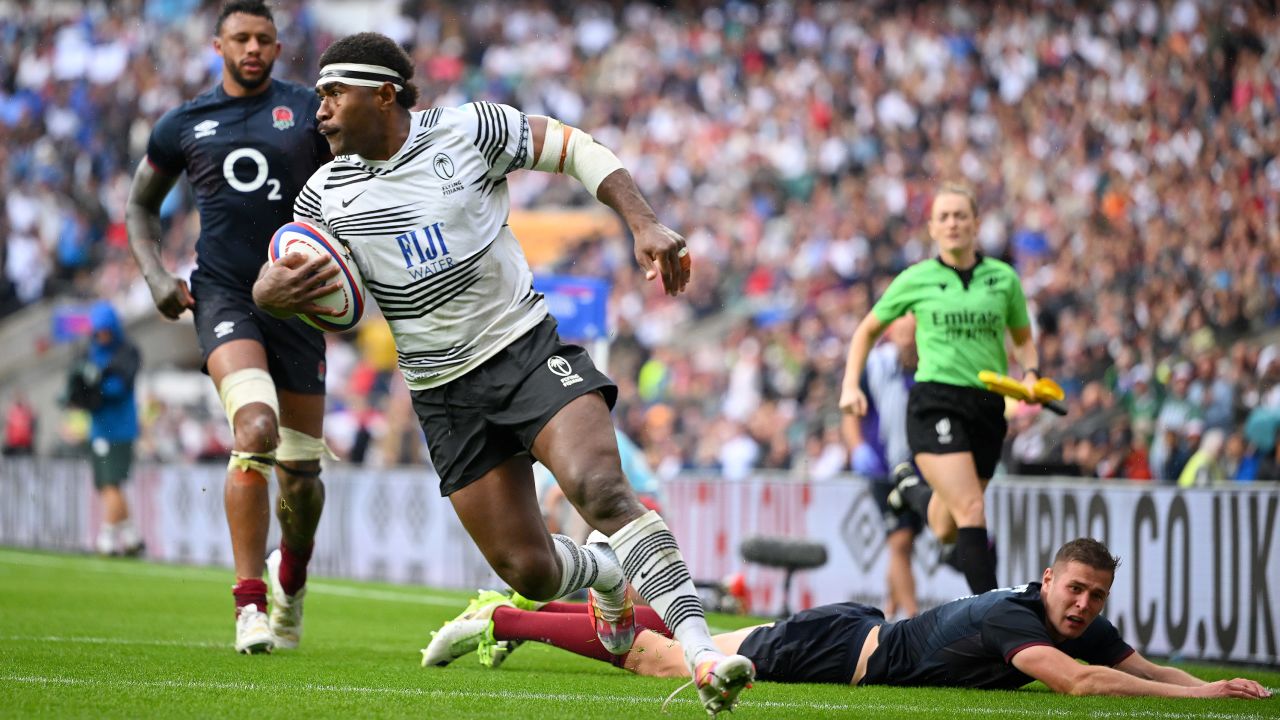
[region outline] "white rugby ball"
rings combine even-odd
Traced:
[[[345,249],[327,233],[309,224],[301,222],[289,222],[279,228],[274,234],[269,245],[268,258],[273,263],[291,252],[309,256],[320,255],[328,256],[341,270],[334,280],[340,285],[339,289],[317,299],[315,303],[334,309],[335,315],[303,314],[297,315],[302,321],[322,331],[341,332],[352,328],[361,320],[365,307],[365,288],[358,268]]]

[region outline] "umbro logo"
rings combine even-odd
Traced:
[[[214,328],[214,333],[217,338],[221,338],[233,332],[235,324],[233,321],[224,321],[217,324]]]
[[[195,139],[200,139],[211,136],[216,135],[216,129],[219,125],[219,121],[210,119],[201,122],[193,126],[194,135]]]
[[[346,200],[341,201],[341,205],[344,209],[346,208],[359,197],[367,191],[366,189]]]
[[[938,284],[940,291],[945,291],[950,283],[943,282]]]

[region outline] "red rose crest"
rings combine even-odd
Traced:
[[[290,107],[284,106],[277,106],[271,110],[273,125],[276,129],[283,130],[290,128],[294,126],[294,114]]]

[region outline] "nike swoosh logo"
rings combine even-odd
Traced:
[[[347,200],[341,202],[341,206],[345,209],[366,191],[361,191],[361,192]]]

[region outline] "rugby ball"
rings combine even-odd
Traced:
[[[309,256],[320,255],[329,257],[339,268],[341,272],[333,279],[342,287],[317,299],[316,303],[333,309],[336,315],[298,314],[301,320],[311,326],[326,332],[342,332],[352,328],[361,320],[365,307],[365,290],[359,270],[346,250],[327,233],[309,224],[301,222],[289,222],[279,228],[274,234],[269,245],[268,256],[270,262],[274,263],[287,254],[297,253]]]

